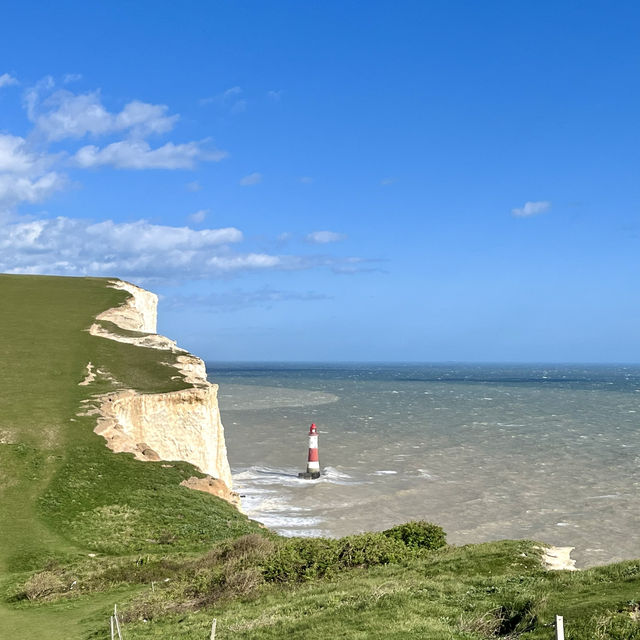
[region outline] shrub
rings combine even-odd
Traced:
[[[42,571],[31,576],[23,585],[23,593],[26,598],[30,600],[39,599],[58,592],[63,591],[65,586],[59,576],[50,571]]]
[[[540,605],[535,600],[519,597],[517,597],[501,604],[496,610],[496,617],[499,621],[499,625],[496,635],[503,636],[516,636],[534,629],[538,620],[537,611]]]
[[[257,534],[249,534],[221,544],[215,547],[209,552],[194,562],[194,567],[198,569],[208,567],[213,567],[225,563],[234,563],[240,565],[252,564],[263,559],[274,551],[276,545],[270,538]]]
[[[263,582],[263,577],[260,571],[255,566],[240,570],[226,570],[224,580],[224,595],[231,596],[247,596],[253,593]]]
[[[284,582],[297,581],[319,577],[329,574],[337,567],[338,557],[338,541],[330,539],[306,538],[292,538],[279,545],[274,553],[267,557],[262,565],[263,575],[266,580],[272,582]]]
[[[380,533],[367,533],[346,537],[339,540],[339,554],[338,558],[340,568],[380,565],[403,561],[407,556],[407,547],[399,540],[385,536]]]
[[[442,547],[446,545],[446,535],[444,531],[440,526],[424,521],[415,521],[395,526],[382,532],[384,536],[403,542],[406,546],[412,549],[417,549],[434,550]]]
[[[272,582],[285,582],[306,580],[330,575],[338,571],[354,567],[365,567],[392,563],[402,561],[407,557],[408,549],[401,540],[388,537],[380,533],[366,533],[345,537],[337,540],[321,538],[293,538],[279,545],[274,553],[266,557],[262,565],[264,580]]]
[[[538,622],[538,612],[546,603],[546,599],[542,598],[537,600],[515,596],[480,616],[467,618],[460,616],[459,629],[464,632],[477,634],[483,637],[490,638],[498,637],[507,638],[518,638],[522,634],[527,633],[535,629]]]
[[[222,554],[222,558],[226,561],[233,560],[243,563],[250,561],[260,560],[271,554],[275,548],[275,543],[270,539],[258,534],[249,534],[233,540],[227,544]]]

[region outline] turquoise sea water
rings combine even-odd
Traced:
[[[575,548],[578,567],[640,556],[640,366],[379,365],[277,365],[208,363],[210,379],[220,385],[220,404],[235,487],[242,495],[246,513],[286,535],[343,535],[363,530],[380,529],[411,519],[426,519],[442,525],[455,545],[504,538],[527,538]],[[305,469],[309,423],[319,425],[322,477],[317,483],[297,479],[297,472]]]

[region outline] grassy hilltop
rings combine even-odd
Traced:
[[[525,541],[506,541],[455,548],[446,546],[438,528],[425,524],[334,540],[283,540],[256,525],[219,498],[179,486],[180,480],[198,473],[187,463],[138,462],[129,454],[113,454],[93,431],[96,416],[79,416],[81,402],[93,394],[114,390],[114,384],[104,380],[80,387],[88,362],[108,371],[121,387],[152,393],[182,389],[166,364],[171,354],[91,336],[86,330],[100,312],[124,302],[127,293],[108,288],[106,279],[0,275],[0,638],[64,640],[108,637],[108,618],[115,602],[122,613],[124,638],[208,639],[212,617],[218,619],[217,639],[336,638],[552,638],[554,614],[565,615],[567,639],[640,639],[640,561],[631,561],[575,573],[544,571],[539,544]]]
[[[114,455],[93,431],[96,417],[78,416],[81,401],[98,392],[114,390],[110,382],[81,386],[88,362],[108,370],[121,386],[148,392],[174,391],[186,385],[171,378],[170,368],[160,362],[169,360],[171,354],[91,336],[87,331],[96,315],[123,302],[129,294],[106,287],[108,280],[2,275],[0,279],[0,439],[0,570],[4,576],[32,571],[56,562],[71,562],[90,553],[104,554],[159,553],[166,549],[185,551],[203,550],[221,539],[246,534],[258,528],[225,502],[179,486],[181,480],[194,474],[192,466],[178,463],[167,469],[159,463],[139,463],[129,454]],[[14,637],[40,637],[32,620],[44,620],[43,638],[83,637],[83,630],[92,628],[91,621],[80,623],[94,603],[73,604],[58,616],[54,606],[50,616],[40,609],[32,615],[1,605],[0,628],[13,624],[35,631]],[[57,625],[58,617],[74,631]]]

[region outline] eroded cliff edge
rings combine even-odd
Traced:
[[[231,475],[217,399],[218,386],[207,381],[205,363],[199,358],[179,348],[174,341],[157,334],[157,295],[124,281],[114,280],[108,286],[126,291],[129,295],[124,304],[101,313],[89,330],[91,334],[103,338],[172,353],[167,364],[175,368],[175,376],[181,376],[189,386],[183,390],[164,393],[145,394],[129,389],[94,396],[86,410],[97,415],[96,433],[104,437],[109,448],[115,452],[131,452],[140,460],[187,461],[209,476],[205,478],[191,478],[182,484],[191,488],[206,491],[239,505],[238,495],[233,492]],[[108,378],[108,372],[87,363],[87,376],[81,384],[89,384],[99,376]]]

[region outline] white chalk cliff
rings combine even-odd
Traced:
[[[100,395],[94,412],[99,415],[95,431],[106,439],[108,447],[117,452],[132,452],[139,460],[187,461],[211,477],[202,479],[192,478],[183,484],[192,488],[203,490],[237,503],[237,496],[231,492],[232,482],[217,399],[218,386],[207,381],[205,363],[199,358],[177,347],[176,342],[156,333],[157,309],[157,295],[124,281],[112,281],[109,286],[126,291],[130,296],[123,305],[108,310],[99,315],[89,331],[93,335],[108,339],[171,352],[176,374],[184,378],[189,387],[179,391],[149,394],[126,390]],[[112,323],[127,333],[121,334],[102,325],[100,321]],[[87,366],[88,378],[80,384],[89,384],[95,376],[90,362]],[[97,368],[97,374],[109,375]]]

